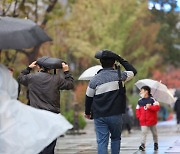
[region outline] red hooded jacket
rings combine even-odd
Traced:
[[[141,126],[151,126],[156,125],[158,117],[157,119],[157,112],[159,111],[160,107],[159,103],[152,98],[153,97],[149,97],[147,98],[143,98],[139,100],[136,108],[136,117],[137,117],[139,121]],[[146,104],[150,104],[150,107],[148,108],[146,108]]]

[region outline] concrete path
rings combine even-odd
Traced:
[[[126,133],[128,132],[124,132],[122,133],[121,154],[174,154],[180,154],[180,132],[176,132],[176,125],[175,120],[171,120],[173,121],[159,122],[157,126],[159,138],[159,150],[156,152],[154,152],[153,147],[153,140],[150,131],[147,137],[146,150],[147,151],[143,152],[139,151],[138,148],[140,144],[140,140],[141,132],[140,130],[133,130],[131,134]],[[60,137],[57,142],[55,153],[56,154],[95,154],[97,153],[96,146],[97,148],[96,141],[96,137],[95,135],[93,121],[89,120],[88,119],[86,129],[82,131],[87,133],[86,134],[78,135],[65,135],[65,137]],[[109,154],[110,154],[110,143],[109,145]]]

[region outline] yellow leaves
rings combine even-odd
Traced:
[[[2,0],[2,2],[0,2],[0,5],[2,3],[7,4],[9,4],[15,1],[13,0]],[[17,1],[19,2],[20,0]]]
[[[7,3],[12,3],[14,1],[12,0],[7,0]]]

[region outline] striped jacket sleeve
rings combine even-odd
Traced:
[[[91,113],[91,108],[93,100],[94,95],[95,93],[95,89],[89,87],[91,86],[89,85],[86,91],[85,105],[85,113],[86,115],[90,115]]]

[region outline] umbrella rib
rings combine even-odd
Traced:
[[[158,86],[157,86],[153,94],[154,97],[158,88]]]

